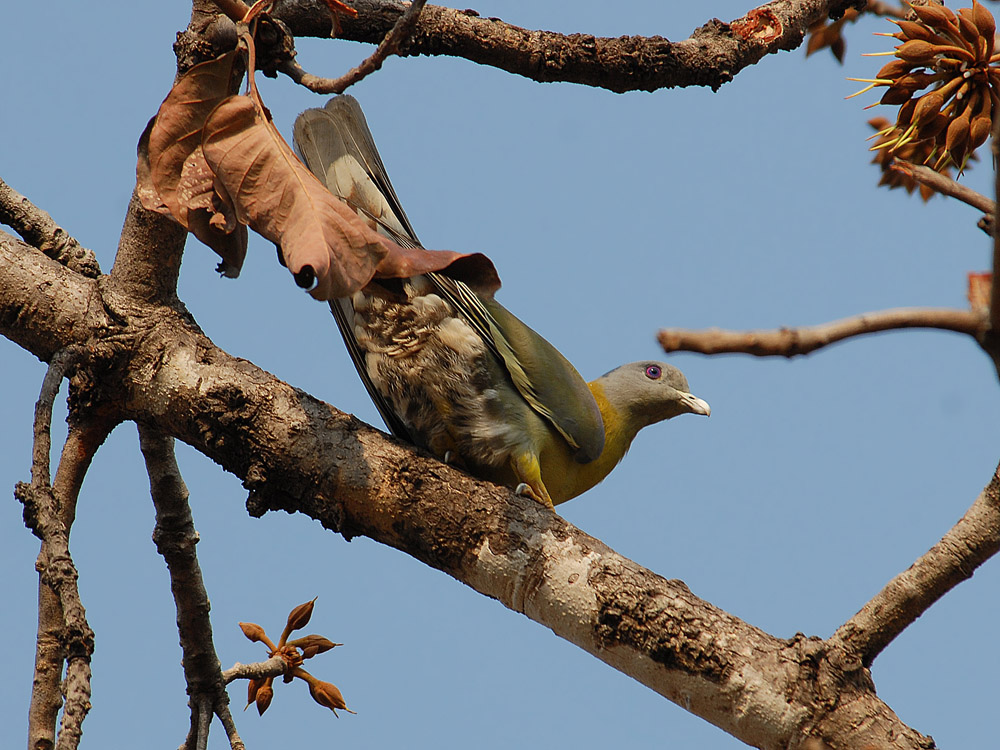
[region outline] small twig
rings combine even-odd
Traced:
[[[907,175],[941,193],[955,198],[987,214],[993,214],[995,210],[995,201],[960,183],[951,178],[923,165],[919,165],[896,159],[890,164],[890,168]]]
[[[92,278],[97,278],[101,273],[100,267],[93,252],[83,247],[63,229],[55,223],[49,214],[36,206],[27,198],[16,191],[0,179],[0,222],[12,227],[27,243],[37,248],[54,260],[83,275]]]
[[[217,714],[225,726],[233,750],[242,750],[244,746],[236,730],[228,707],[229,699],[222,677],[221,666],[213,643],[209,602],[195,549],[198,539],[188,501],[189,495],[176,463],[172,439],[146,426],[139,425],[140,445],[150,479],[151,494],[156,513],[156,524],[153,535],[157,550],[166,561],[176,608],[184,674],[190,699],[191,725],[184,747],[190,750],[206,748],[211,716]]]
[[[427,0],[413,0],[383,39],[373,54],[356,67],[336,79],[322,78],[306,72],[293,60],[283,62],[278,68],[294,81],[316,93],[325,94],[340,94],[353,84],[357,83],[380,68],[387,57],[398,53],[401,45],[409,38],[416,26],[418,18]]]
[[[895,577],[853,617],[838,629],[831,638],[831,642],[841,646],[869,667],[878,654],[900,633],[954,586],[971,577],[976,569],[1000,549],[1000,466],[991,481],[956,525],[936,544],[908,569]]]
[[[985,323],[976,312],[956,309],[900,308],[859,315],[812,327],[784,328],[768,331],[726,331],[716,328],[697,331],[678,329],[663,329],[658,335],[659,342],[666,352],[685,351],[707,354],[740,353],[762,356],[779,356],[792,357],[806,354],[847,338],[890,330],[913,328],[927,328],[953,331],[970,335],[979,339],[984,333]]]
[[[74,518],[78,492],[93,455],[110,430],[110,425],[99,420],[87,423],[71,422],[70,433],[64,446],[54,486],[50,483],[51,417],[52,407],[62,381],[77,355],[76,349],[65,349],[54,356],[44,379],[35,411],[31,485],[19,484],[14,493],[25,505],[25,523],[43,540],[36,564],[39,574],[39,620],[35,672],[29,718],[29,740],[33,746],[52,746],[56,716],[61,702],[59,679],[65,659],[66,673],[63,688],[65,702],[61,724],[54,745],[57,750],[76,750],[82,735],[82,723],[90,708],[90,660],[93,652],[94,634],[88,623],[77,585],[78,574],[69,551],[68,535]]]
[[[222,673],[222,678],[226,685],[238,679],[254,679],[261,680],[271,677],[283,676],[288,667],[287,663],[279,656],[274,656],[262,662],[247,664],[237,663]]]

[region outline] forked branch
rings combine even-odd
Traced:
[[[35,411],[32,472],[31,484],[18,484],[14,494],[24,503],[25,522],[42,541],[36,565],[39,572],[38,629],[32,697],[29,712],[29,743],[31,747],[53,746],[58,750],[73,750],[78,746],[82,731],[82,723],[90,707],[90,665],[94,635],[88,623],[77,585],[78,575],[70,555],[68,539],[82,482],[94,454],[113,426],[98,416],[86,422],[72,417],[54,485],[50,483],[51,417],[53,404],[62,381],[77,356],[77,349],[63,349],[54,356],[45,377]],[[60,705],[64,710],[58,736],[54,731]]]
[[[91,278],[95,278],[100,275],[100,268],[93,252],[83,247],[51,218],[49,214],[36,206],[26,197],[16,191],[0,178],[0,222],[12,227],[28,244],[37,248],[50,257],[73,270]]]

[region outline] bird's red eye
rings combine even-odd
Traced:
[[[660,367],[656,365],[651,365],[646,368],[645,373],[648,378],[655,380],[660,378],[662,374],[662,371]]]

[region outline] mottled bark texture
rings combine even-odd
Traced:
[[[481,18],[476,12],[429,5],[425,7],[414,32],[398,52],[402,55],[444,55],[463,58],[542,82],[573,82],[622,92],[698,85],[718,89],[743,69],[771,53],[798,48],[809,25],[829,15],[839,15],[857,3],[846,0],[778,0],[756,8],[729,24],[713,18],[684,40],[674,42],[660,36],[630,36],[603,38],[584,33],[568,34],[523,29],[495,18]],[[407,6],[382,0],[357,0],[351,4],[359,11],[357,18],[340,17],[338,38],[378,44]],[[333,31],[331,15],[322,0],[285,0],[277,4],[276,14],[296,36],[329,37]]]
[[[668,581],[626,559],[541,506],[494,485],[479,482],[400,443],[215,347],[177,303],[149,303],[127,295],[107,277],[96,281],[75,274],[6,235],[0,234],[0,331],[43,359],[66,344],[84,343],[89,356],[71,383],[75,403],[118,406],[122,418],[150,425],[195,447],[244,480],[253,514],[278,509],[305,513],[348,537],[362,534],[405,551],[539,622],[665,696],[752,745],[770,748],[796,747],[811,735],[834,747],[928,748],[932,742],[906,726],[878,699],[861,658],[841,646],[802,636],[778,640],[697,598],[680,581]]]

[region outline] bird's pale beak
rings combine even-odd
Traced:
[[[683,393],[680,401],[686,406],[687,410],[691,413],[707,416],[711,415],[711,407],[707,402],[689,393]]]

